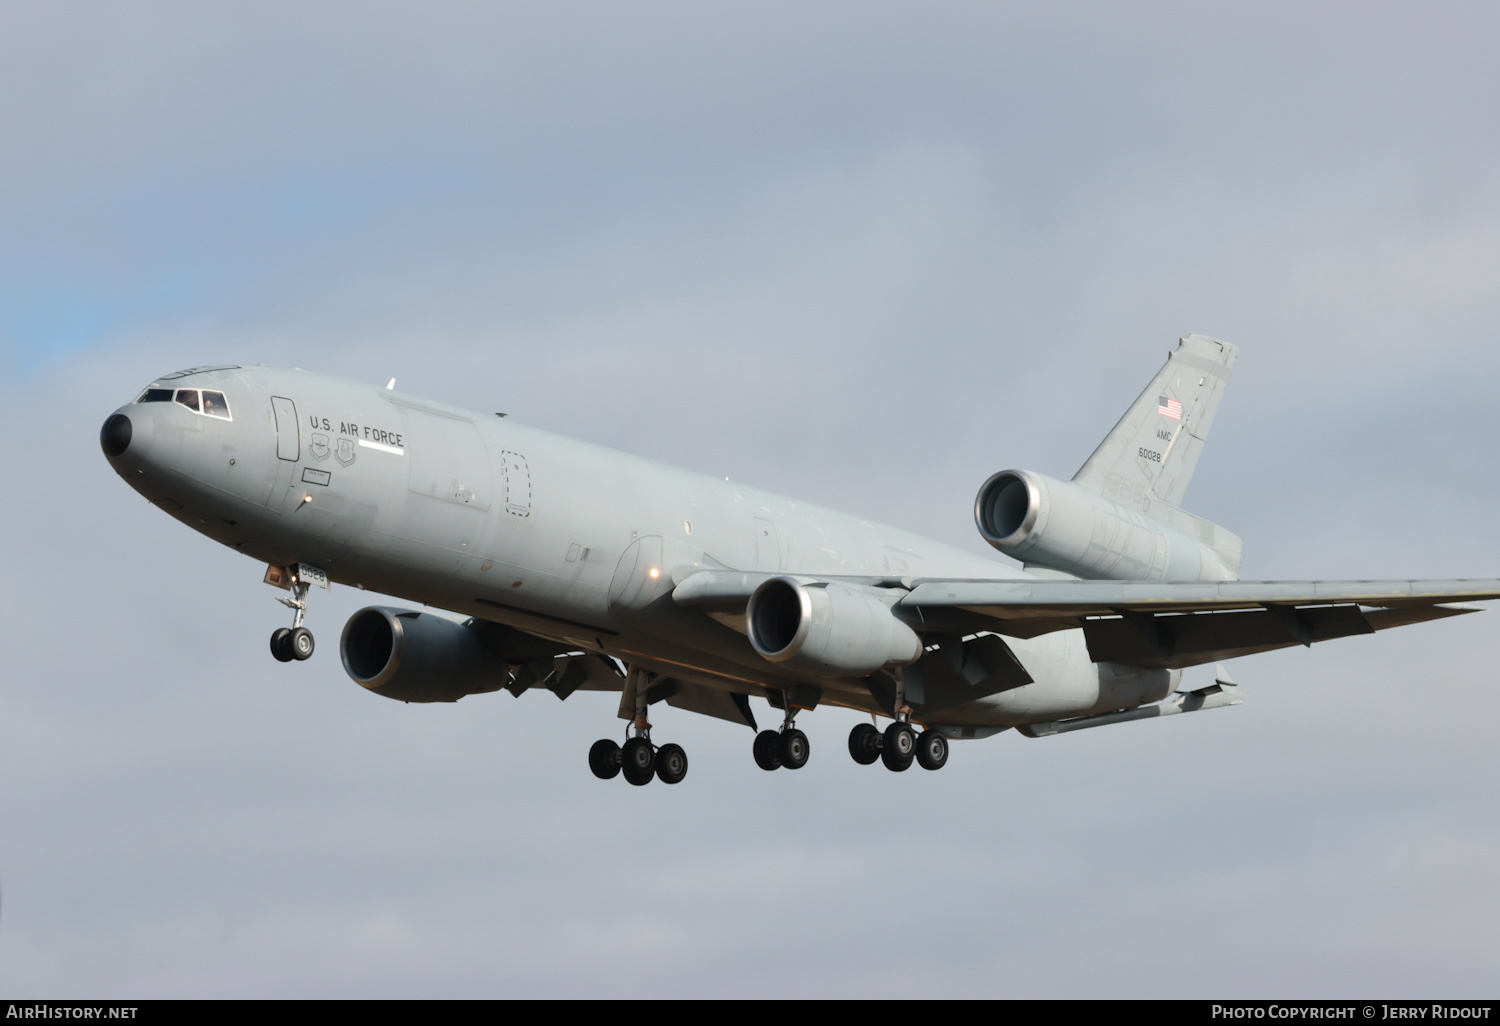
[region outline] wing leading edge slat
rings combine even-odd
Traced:
[[[1058,580],[938,581],[911,581],[910,592],[899,604],[904,607],[958,607],[999,619],[1051,618],[1110,615],[1124,608],[1144,612],[1204,612],[1284,606],[1302,606],[1352,604],[1388,608],[1500,599],[1500,579],[1457,580],[1341,581],[1271,581],[1173,582]]]

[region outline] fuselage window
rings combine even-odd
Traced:
[[[198,390],[194,389],[177,389],[175,401],[197,412],[200,408]]]
[[[215,391],[203,390],[202,395],[202,412],[209,416],[228,420],[232,419],[223,393]]]
[[[147,388],[136,401],[137,403],[158,402],[170,402],[173,397],[173,390],[169,388]]]

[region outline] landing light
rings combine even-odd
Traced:
[[[649,575],[652,579],[656,579],[659,577],[660,573],[659,569],[654,567],[649,570]]]

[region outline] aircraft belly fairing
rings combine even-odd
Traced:
[[[979,738],[1014,726],[1033,736],[1236,704],[1243,699],[1221,666],[1216,685],[1171,697],[1185,667],[1472,612],[1458,603],[1500,598],[1500,580],[1241,582],[1241,539],[1181,507],[1238,351],[1233,346],[1195,334],[1177,349],[1069,483],[1021,469],[994,474],[979,491],[974,518],[986,542],[1027,564],[1020,570],[887,526],[412,396],[298,371],[234,367],[201,368],[162,377],[105,422],[100,442],[114,469],[138,491],[185,524],[271,566],[266,579],[289,591],[294,623],[271,637],[279,661],[312,656],[312,634],[304,624],[310,578],[321,577],[469,616],[463,624],[415,610],[370,606],[351,617],[339,647],[348,675],[375,693],[406,701],[449,701],[493,691],[618,691],[627,744],[599,741],[588,759],[597,776],[678,783],[687,773],[686,753],[651,741],[651,706],[668,707],[758,728],[749,697],[765,698],[783,722],[756,735],[754,758],[765,769],[802,767],[809,752],[796,715],[828,704],[887,716],[889,727],[856,726],[848,745],[856,762],[941,768],[950,738]]]

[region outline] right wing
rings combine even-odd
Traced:
[[[812,586],[835,579],[899,594],[891,609],[918,633],[930,637],[990,633],[1028,639],[1060,630],[1082,629],[1092,660],[1155,668],[1180,668],[1478,611],[1451,603],[1500,599],[1500,580],[1308,581],[1159,582],[1021,578],[1013,579],[841,578],[749,572],[697,571],[680,580],[672,595],[679,605],[699,608],[743,630],[743,610],[755,588],[770,577],[786,576]]]
[[[923,580],[902,581],[910,592],[894,606],[918,629],[968,633],[989,632],[1025,638],[1065,629],[1083,629],[1092,660],[1158,668],[1179,668],[1477,611],[1450,603],[1500,599],[1500,580],[1138,582],[1074,580]]]

